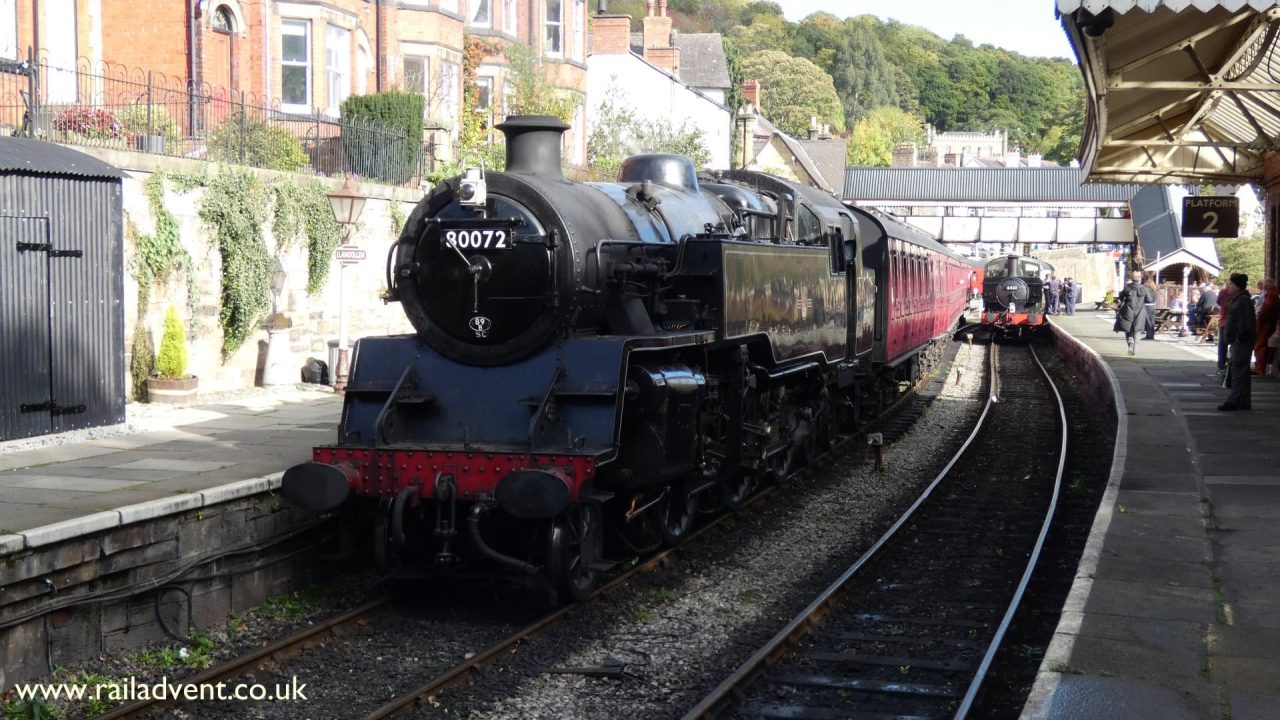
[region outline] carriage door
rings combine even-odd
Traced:
[[[3,302],[0,312],[0,342],[5,349],[6,361],[0,369],[0,440],[47,434],[51,431],[52,416],[49,410],[51,387],[51,354],[48,237],[48,222],[42,218],[0,217],[0,292]]]

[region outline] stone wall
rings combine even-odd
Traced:
[[[1092,309],[1094,302],[1101,301],[1108,290],[1116,289],[1117,275],[1115,258],[1106,253],[1088,253],[1085,248],[1074,247],[1049,250],[1038,250],[1031,254],[1035,257],[1046,261],[1054,266],[1056,277],[1061,280],[1071,277],[1082,284],[1082,306]]]
[[[367,252],[366,260],[343,271],[338,261],[331,261],[329,279],[316,295],[307,294],[307,255],[304,242],[296,241],[279,255],[287,277],[278,307],[291,321],[288,363],[300,370],[309,356],[328,361],[328,343],[338,339],[340,297],[344,283],[350,338],[412,332],[399,304],[386,304],[379,298],[385,287],[385,260],[395,236],[390,206],[396,204],[406,218],[422,195],[421,190],[362,183],[356,189],[369,197],[351,242]],[[178,222],[181,242],[193,266],[174,273],[166,283],[152,290],[142,329],[152,334],[153,346],[158,348],[165,314],[170,304],[178,308],[188,329],[189,372],[200,378],[200,394],[249,388],[260,381],[267,340],[266,317],[261,319],[260,328],[233,356],[222,358],[222,330],[219,320],[221,288],[221,256],[209,230],[199,218],[200,201],[206,192],[202,187],[179,193],[167,182],[164,203]],[[225,168],[209,163],[90,148],[78,148],[128,171],[123,191],[125,215],[143,233],[152,233],[156,221],[143,187],[154,172],[183,175],[223,172]],[[133,271],[137,249],[126,233],[125,304],[125,350],[129,353],[138,324],[137,283]],[[242,172],[251,172],[267,181],[305,182],[310,177],[238,168]],[[269,252],[277,248],[268,221],[263,235]],[[341,186],[341,180],[319,179],[334,190]],[[121,371],[128,374],[129,357]],[[193,279],[189,294],[188,271]]]
[[[231,485],[89,516],[27,534],[26,549],[0,550],[0,691],[46,676],[50,668],[119,652],[170,637],[157,619],[162,615],[169,630],[186,638],[188,614],[201,630],[226,622],[229,611],[255,607],[269,597],[287,594],[332,571],[332,562],[322,558],[335,527],[328,521],[318,524],[314,514],[289,507],[271,489],[278,486],[278,476]],[[94,532],[95,519],[117,513],[115,526]]]

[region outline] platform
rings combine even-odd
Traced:
[[[239,494],[259,492],[290,465],[308,460],[313,445],[334,440],[342,397],[315,389],[286,388],[203,406],[181,407],[155,405],[130,407],[130,427],[93,431],[97,438],[25,449],[13,448],[46,440],[21,441],[0,446],[0,554],[45,543],[39,541],[54,536],[66,537],[111,527],[109,513],[123,514],[116,524],[140,513],[182,500],[179,511],[198,506],[206,500],[228,500]]]
[[[1122,400],[1115,465],[1076,578],[1023,717],[1051,719],[1133,718],[1258,720],[1280,718],[1280,383],[1273,377],[1253,378],[1252,411],[1220,412],[1215,409],[1227,397],[1216,373],[1216,348],[1168,333],[1140,344],[1135,357],[1128,357],[1122,334],[1112,332],[1112,312],[1083,312],[1051,319],[1060,328],[1096,351],[1111,369]]]

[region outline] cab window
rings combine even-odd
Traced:
[[[1020,277],[1028,277],[1041,278],[1043,266],[1037,262],[1029,260],[1019,260],[1017,275]]]
[[[816,214],[806,206],[800,205],[798,209],[798,233],[797,244],[804,245],[813,245],[820,244],[822,239],[822,225]]]
[[[984,276],[990,278],[1002,278],[1007,276],[1007,260],[1004,258],[989,262],[985,267],[984,272]]]

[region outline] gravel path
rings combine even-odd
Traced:
[[[416,717],[436,718],[677,718],[762,644],[874,541],[932,478],[967,434],[981,406],[985,346],[961,347],[946,385],[915,426],[900,441],[885,451],[885,472],[877,473],[865,464],[853,464],[850,451],[785,492],[793,501],[784,508],[776,497],[690,547],[665,570],[632,584],[618,595],[590,605],[582,614],[523,646],[520,651],[467,686],[442,694],[436,706],[418,708]],[[601,678],[575,674],[548,674],[548,669],[595,668],[622,663],[625,673],[621,678]],[[962,370],[960,384],[954,384],[957,369]]]

